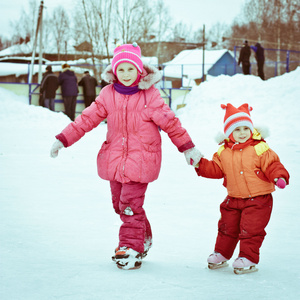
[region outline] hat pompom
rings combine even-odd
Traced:
[[[268,127],[262,125],[258,125],[256,126],[255,127],[255,128],[259,134],[260,134],[263,139],[264,139],[270,136],[270,131]]]
[[[220,145],[223,144],[225,139],[227,138],[224,133],[220,132],[219,131],[215,137],[215,141]]]
[[[221,108],[225,110],[227,107],[227,105],[223,104],[221,104]]]

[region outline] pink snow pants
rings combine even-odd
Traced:
[[[234,252],[237,243],[240,242],[240,248],[239,257],[244,257],[257,264],[259,261],[259,250],[266,234],[265,229],[270,219],[273,202],[272,194],[270,194],[244,199],[227,196],[221,205],[220,204],[221,217],[218,224],[218,234],[215,246],[215,251],[221,253],[225,258],[230,259]]]
[[[144,253],[144,244],[145,240],[152,239],[151,227],[144,210],[143,207],[145,195],[148,183],[141,183],[135,182],[123,183],[112,181],[110,183],[112,197],[112,201],[115,212],[120,215],[120,217],[123,223],[120,228],[119,235],[119,247],[125,246],[134,250],[140,253]],[[128,215],[128,207],[132,211]]]

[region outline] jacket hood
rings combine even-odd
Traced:
[[[65,74],[73,75],[74,73],[74,71],[69,68],[66,68],[62,70],[62,73],[67,73]]]
[[[162,76],[159,70],[153,66],[150,65],[146,63],[143,63],[143,67],[145,70],[147,74],[146,76],[142,77],[141,78],[138,85],[139,89],[146,90],[150,88],[153,85],[159,82],[160,81]],[[102,74],[102,80],[103,78],[106,82],[111,83],[117,82],[117,77],[113,74],[111,65],[108,65]]]
[[[255,127],[252,134],[252,139],[257,140],[263,140],[268,137],[270,136],[269,130],[267,127],[261,126],[255,126]],[[220,132],[215,137],[216,142],[220,145],[224,143],[226,141],[224,140],[229,140],[225,135],[224,133]]]

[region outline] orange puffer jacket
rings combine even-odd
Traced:
[[[159,174],[161,165],[161,138],[159,128],[166,132],[175,146],[182,152],[194,147],[191,138],[178,119],[161,97],[159,90],[152,85],[162,77],[156,68],[150,66],[144,65],[147,75],[140,81],[139,85],[140,91],[132,95],[125,95],[117,92],[112,84],[103,88],[96,100],[77,117],[75,121],[66,127],[57,137],[66,147],[70,146],[84,136],[84,134],[99,125],[102,120],[107,119],[107,133],[106,140],[103,144],[98,154],[97,160],[98,174],[103,179],[125,183],[132,181],[146,183],[156,180]],[[107,81],[112,82],[114,77],[111,71],[111,67],[107,67],[108,76],[105,77]]]
[[[196,171],[199,176],[210,178],[224,178],[224,185],[228,191],[228,195],[237,198],[248,198],[268,194],[274,191],[274,179],[281,177],[285,179],[288,185],[289,179],[289,174],[281,163],[277,154],[262,140],[260,135],[254,130],[253,137],[243,144],[235,144],[225,141],[225,145],[221,146],[218,151],[213,156],[213,161],[202,158]]]

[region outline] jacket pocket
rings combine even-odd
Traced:
[[[255,173],[258,178],[266,182],[270,182],[269,180],[261,170],[257,169],[253,171],[255,172]]]

